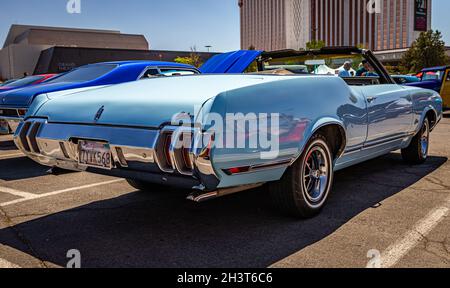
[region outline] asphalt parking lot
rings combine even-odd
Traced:
[[[67,252],[72,249],[80,250],[82,267],[344,267],[365,267],[375,251],[380,251],[384,267],[450,267],[450,144],[450,118],[445,118],[432,134],[430,158],[426,164],[419,166],[409,166],[403,163],[399,153],[394,153],[337,173],[332,196],[322,214],[314,219],[302,221],[282,216],[272,209],[262,188],[200,204],[190,203],[184,199],[185,192],[174,190],[146,192],[135,191],[124,180],[84,173],[48,174],[47,169],[26,158],[14,147],[10,136],[0,136],[0,267],[65,267],[68,261]]]

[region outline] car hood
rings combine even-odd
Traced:
[[[172,121],[172,117],[180,113],[188,113],[192,115],[208,100],[223,92],[253,85],[290,78],[285,76],[228,75],[202,75],[200,76],[191,76],[160,78],[137,81],[69,95],[55,98],[47,102],[30,117],[45,117],[50,122],[107,125],[142,127],[148,127],[157,128]]]
[[[37,95],[47,93],[77,88],[84,85],[80,83],[54,83],[52,84],[42,84],[34,86],[17,89],[0,93],[0,106],[28,107]]]
[[[209,59],[200,69],[201,72],[206,74],[223,73],[242,73],[248,68],[251,63],[257,59],[264,51],[252,50],[240,50],[237,51],[226,53],[216,55]]]

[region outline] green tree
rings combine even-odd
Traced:
[[[426,32],[422,32],[417,40],[413,42],[412,46],[404,55],[402,59],[401,64],[400,70],[404,73],[414,73],[419,71],[424,68],[436,66],[445,65],[449,59],[446,55],[445,43],[442,39],[442,35],[440,31],[435,31],[431,30]]]
[[[321,40],[313,40],[307,43],[306,42],[306,46],[307,50],[317,50],[322,48],[325,47],[325,42]]]
[[[203,64],[202,60],[200,56],[197,52],[197,50],[195,46],[191,47],[191,52],[189,56],[187,57],[178,57],[173,60],[177,63],[186,64],[194,66],[198,68]]]

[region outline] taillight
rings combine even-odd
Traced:
[[[246,173],[250,171],[251,167],[250,166],[247,166],[243,167],[236,167],[224,170],[224,172],[228,175],[232,175]]]
[[[25,116],[27,112],[27,110],[25,109],[18,109],[18,115],[21,116]]]

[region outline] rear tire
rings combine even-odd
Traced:
[[[293,166],[288,169],[282,179],[278,182],[269,183],[268,188],[272,201],[277,207],[282,212],[294,217],[305,218],[310,218],[319,214],[327,201],[333,182],[333,159],[330,146],[324,136],[320,134],[315,134],[307,145],[303,153]]]
[[[429,145],[430,127],[429,120],[426,118],[419,132],[412,140],[409,146],[401,151],[403,160],[410,164],[416,165],[423,164],[426,160],[428,156],[429,149]]]

